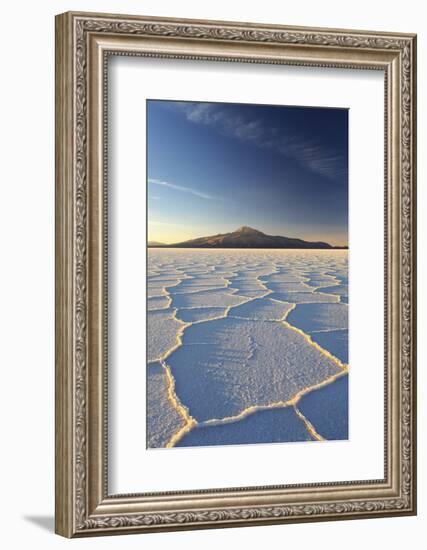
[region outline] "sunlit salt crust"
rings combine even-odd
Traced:
[[[348,357],[348,329],[341,329],[339,330],[323,331],[310,333],[311,339],[319,344],[323,348],[327,350],[344,363],[347,364],[349,360]]]
[[[340,284],[340,280],[334,277],[326,276],[314,276],[316,277],[311,277],[304,283],[307,285],[314,288],[325,288],[333,286],[338,285]]]
[[[183,337],[183,345],[177,348],[168,358],[167,362],[175,379],[176,392],[183,404],[188,408],[190,415],[198,421],[224,418],[238,415],[251,406],[265,406],[275,403],[285,403],[306,387],[316,384],[338,373],[340,369],[332,360],[317,351],[302,334],[276,322],[258,321],[230,317],[187,327]]]
[[[229,308],[213,307],[204,307],[200,308],[196,307],[194,308],[187,308],[189,309],[182,308],[176,311],[176,318],[181,320],[187,323],[192,323],[204,321],[221,318],[226,316]]]
[[[308,303],[335,303],[339,301],[339,297],[335,295],[331,294],[319,293],[309,291],[307,292],[273,292],[270,296],[270,298],[283,301],[297,304]]]
[[[167,309],[169,306],[171,301],[168,295],[164,293],[164,295],[148,297],[147,302],[147,308],[150,312],[152,310]]]
[[[149,395],[147,415],[147,447],[210,445],[347,438],[348,415],[346,385],[339,381],[348,369],[348,329],[347,251],[149,249],[148,258],[148,358],[150,362],[148,375]],[[299,407],[301,403],[310,418],[306,418]],[[158,389],[160,402],[155,402]],[[341,416],[334,421],[334,414]]]
[[[273,281],[266,282],[268,288],[274,292],[281,292],[285,293],[289,292],[297,292],[301,293],[312,292],[313,288],[304,283],[300,282]]]
[[[320,292],[324,293],[335,294],[341,296],[348,296],[348,285],[346,284],[337,284],[333,286],[323,287],[314,291],[316,292]]]
[[[174,433],[181,429],[184,426],[185,422],[183,417],[172,403],[168,394],[170,385],[165,368],[161,364],[157,362],[148,365],[147,374],[147,447],[153,448],[164,447],[168,444]]]
[[[169,289],[172,294],[176,293],[192,292],[209,289],[222,288],[226,288],[229,284],[227,280],[221,277],[201,277],[197,277],[185,279],[176,286]]]
[[[330,384],[306,394],[301,399],[298,404],[298,410],[303,414],[305,418],[316,426],[316,430],[319,435],[325,439],[330,440],[337,440],[348,439],[348,376],[346,375],[338,378]]]
[[[228,316],[238,317],[255,320],[276,320],[278,321],[285,318],[287,314],[294,306],[291,304],[273,300],[268,297],[261,299],[255,299],[241,305],[233,307],[230,311]]]
[[[231,291],[213,289],[196,292],[170,295],[172,296],[172,307],[177,308],[202,307],[209,307],[232,306],[243,303],[248,300],[246,297],[242,297],[231,293]]]
[[[148,311],[147,333],[147,359],[149,362],[158,361],[166,356],[178,343],[178,337],[181,333],[185,324],[175,318],[175,311],[170,309],[161,309],[154,311]]]
[[[176,447],[224,445],[263,443],[290,441],[310,441],[315,439],[307,430],[303,422],[297,415],[293,407],[282,407],[280,408],[273,408],[257,411],[236,422],[219,424],[196,426],[178,441]]]

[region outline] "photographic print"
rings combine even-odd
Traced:
[[[155,100],[147,100],[147,397],[147,448],[300,442],[348,439],[348,307],[348,109],[334,108]]]

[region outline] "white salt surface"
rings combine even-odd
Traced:
[[[267,287],[275,292],[298,292],[303,293],[308,292],[312,292],[313,288],[304,283],[300,282],[290,282],[279,281],[275,282],[268,282]]]
[[[293,305],[288,303],[281,302],[270,299],[268,297],[264,299],[256,299],[235,307],[230,311],[229,316],[238,317],[256,320],[280,320],[285,318],[287,313],[292,309]]]
[[[187,323],[191,323],[215,319],[221,318],[226,316],[229,308],[213,307],[207,307],[197,308],[182,309],[177,310],[176,317],[181,320]]]
[[[279,282],[289,282],[298,283],[303,281],[306,282],[308,281],[308,278],[301,275],[293,274],[286,272],[276,272],[272,275],[265,277],[266,276],[259,277],[265,284]]]
[[[321,303],[330,302],[335,303],[339,300],[338,296],[332,294],[328,294],[311,292],[275,292],[269,296],[271,298],[283,301],[297,304],[302,303]]]
[[[147,304],[147,308],[149,311],[152,310],[166,309],[168,308],[170,304],[170,300],[168,296],[164,294],[165,295],[148,297]]]
[[[306,284],[311,287],[319,287],[324,288],[339,285],[341,281],[336,278],[329,276],[315,276],[317,277],[312,277],[306,281]]]
[[[262,406],[290,400],[301,390],[319,382],[339,372],[339,367],[327,357],[319,352],[299,333],[276,322],[258,321],[231,317],[191,326],[186,329],[183,339],[183,345],[178,348],[168,357],[167,362],[175,379],[176,391],[181,401],[189,410],[190,415],[198,421],[235,416],[251,406]]]
[[[170,293],[174,293],[191,292],[203,290],[207,288],[225,288],[228,284],[227,280],[221,277],[213,277],[201,276],[199,277],[189,278],[184,280],[174,287],[170,289]]]
[[[230,291],[213,289],[209,290],[205,290],[196,292],[172,295],[172,307],[177,308],[202,307],[209,307],[232,306],[240,304],[248,300],[245,298],[232,294]]]
[[[175,432],[182,428],[185,422],[182,416],[173,405],[168,396],[168,389],[169,385],[165,370],[159,362],[148,364],[147,373],[147,447],[152,448],[161,447],[165,447]]]
[[[287,319],[289,323],[299,328],[305,332],[310,333],[316,331],[330,331],[338,329],[344,329],[348,328],[348,306],[345,304],[337,303],[335,304],[301,304],[296,306],[294,310],[290,313]]]
[[[147,351],[148,361],[158,361],[164,357],[168,352],[178,344],[178,336],[182,331],[185,324],[174,317],[176,311],[169,309],[165,310],[161,310],[148,311],[147,330],[148,341],[147,342]]]

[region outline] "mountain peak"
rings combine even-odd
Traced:
[[[327,243],[319,242],[310,242],[299,239],[282,236],[275,236],[269,235],[248,226],[242,226],[233,232],[202,237],[183,242],[167,245],[168,247],[189,248],[258,248],[281,249],[285,248],[298,249],[308,249],[313,248],[317,249],[326,248],[334,248]]]
[[[261,233],[261,232],[255,229],[248,226],[241,226],[234,232],[237,233],[247,233],[245,234],[252,233]]]

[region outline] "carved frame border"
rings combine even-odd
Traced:
[[[56,17],[56,512],[56,532],[67,537],[152,531],[400,515],[416,514],[416,384],[415,360],[416,270],[415,197],[416,39],[415,35],[291,27],[207,21],[200,21],[68,12]],[[261,63],[281,63],[313,66],[381,69],[385,72],[386,87],[385,108],[386,125],[385,150],[387,196],[386,224],[387,302],[389,306],[386,312],[388,371],[387,377],[385,480],[292,486],[193,491],[139,495],[108,495],[107,484],[105,361],[106,356],[103,313],[105,306],[105,198],[102,186],[106,179],[104,122],[106,114],[106,59],[110,54],[167,57]]]

